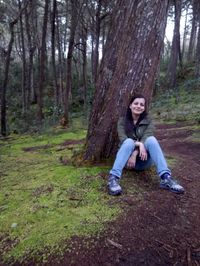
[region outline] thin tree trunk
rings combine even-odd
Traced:
[[[188,24],[187,26],[188,20],[188,14],[189,6],[187,6],[186,9],[185,21],[184,28],[183,40],[182,45],[182,57],[184,62],[185,54],[185,50],[187,38],[188,30]]]
[[[197,30],[197,10],[196,12],[198,3],[199,0],[193,0],[193,10],[192,27],[190,37],[188,52],[188,54],[187,58],[188,62],[190,62],[194,60],[194,56],[195,46]]]
[[[77,2],[72,0],[71,1],[72,10],[71,15],[71,21],[70,34],[68,50],[67,57],[67,68],[66,81],[66,85],[64,101],[64,117],[66,125],[70,124],[69,123],[69,100],[71,95],[72,81],[72,59],[74,47],[74,43],[75,35],[78,19],[78,11]]]
[[[57,1],[55,0],[53,0],[53,6],[52,15],[51,28],[52,32],[51,36],[52,54],[52,65],[54,81],[54,89],[55,101],[57,108],[59,105],[59,89],[57,79],[56,63],[55,56],[55,24],[55,19],[57,12]]]
[[[180,53],[180,27],[181,9],[181,0],[174,0],[175,10],[175,23],[173,36],[171,52],[170,60],[168,70],[168,74],[169,86],[172,88],[176,87],[176,77],[177,71],[178,59],[179,57],[180,65],[182,65],[182,61]]]
[[[24,29],[23,24],[22,13],[19,18],[20,24],[20,29],[22,52],[22,83],[22,113],[25,114],[26,108],[26,53],[25,46],[24,33]],[[19,0],[18,1],[19,10],[21,10],[21,1]]]
[[[33,38],[35,38],[31,36],[34,34],[33,18],[34,6],[33,0],[30,0],[29,3],[29,11],[25,10],[25,24],[27,37],[28,49],[27,76],[27,101],[26,99],[27,105],[27,109],[31,108],[30,107],[30,103],[32,102],[36,103],[36,94],[34,88],[33,75],[34,73],[33,68],[33,64],[34,54],[36,49],[36,45],[33,41]],[[31,25],[30,23],[31,20]]]
[[[46,37],[47,31],[48,13],[50,0],[45,0],[45,8],[43,21],[42,34],[42,38],[40,52],[40,61],[39,80],[39,84],[37,97],[38,109],[38,114],[37,112],[38,118],[38,120],[41,124],[43,117],[44,119],[43,108],[43,90],[45,73],[46,59],[45,55],[46,49]]]
[[[102,4],[102,0],[98,0],[97,11],[96,10],[95,23],[95,37],[94,42],[95,46],[94,49],[93,62],[94,68],[93,66],[94,72],[94,83],[96,83],[97,79],[98,68],[99,62],[99,46],[100,30],[101,20],[100,15]]]
[[[14,41],[14,27],[17,23],[22,13],[26,8],[28,3],[28,1],[27,1],[24,6],[19,12],[19,13],[15,19],[9,24],[10,34],[10,38],[7,51],[6,52],[6,56],[4,74],[3,85],[1,93],[1,132],[2,136],[6,136],[7,132],[6,110],[7,104],[6,99],[6,95],[8,83],[9,70],[10,66],[10,61],[12,49]]]
[[[198,12],[197,10],[198,15],[197,17],[199,26],[198,29],[197,39],[196,54],[195,59],[196,57],[195,64],[195,77],[198,78],[200,77],[200,3],[198,2],[197,8]]]
[[[60,25],[58,16],[56,16],[57,27],[56,28],[57,38],[58,56],[58,65],[59,87],[59,105],[63,105],[64,107],[64,100],[63,102],[64,95],[63,78],[64,80],[63,73],[64,69],[63,62],[64,61],[62,49],[62,39],[60,35],[60,29],[59,25]],[[66,36],[65,37],[66,39]]]
[[[84,105],[84,110],[86,115],[87,111],[86,113],[87,109],[87,28],[83,28],[82,33],[82,43],[83,49],[82,53],[83,61],[82,66],[83,86],[83,91]]]
[[[131,95],[135,92],[142,92],[146,95],[148,99],[151,97],[156,73],[163,44],[166,22],[167,18],[168,0],[159,0],[155,3],[151,1],[134,1],[130,0],[125,2],[122,0],[117,0],[116,10],[113,13],[113,19],[110,31],[108,35],[105,51],[99,71],[99,75],[96,87],[95,96],[88,129],[84,158],[87,160],[97,160],[110,156],[116,146],[117,134],[116,126],[119,116],[124,113]]]
[[[1,134],[4,136],[6,136],[7,131],[6,124],[6,94],[8,82],[9,69],[10,65],[10,58],[13,44],[14,40],[14,26],[15,24],[16,23],[12,22],[10,24],[10,39],[6,56],[5,67],[5,71],[3,85],[1,96]]]

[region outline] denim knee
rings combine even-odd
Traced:
[[[127,138],[123,143],[122,145],[130,146],[131,148],[135,146],[135,143],[133,139],[129,138]]]
[[[152,146],[159,144],[158,143],[157,139],[153,136],[148,137],[145,141],[145,143],[144,143],[147,148],[149,145]]]

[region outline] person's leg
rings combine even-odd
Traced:
[[[171,174],[171,172],[169,168],[168,167],[166,160],[164,156],[161,148],[156,138],[152,136],[147,138],[144,144],[146,149],[150,155],[151,158],[156,167],[157,172],[160,177],[165,173],[167,173]]]
[[[130,138],[129,138],[125,140],[118,151],[116,157],[114,164],[111,170],[110,169],[110,174],[115,176],[119,178],[121,177],[123,168],[124,168],[128,160],[133,152],[135,148],[135,144],[133,140]]]
[[[145,144],[144,142],[145,147],[150,155],[150,156],[156,167],[157,172],[161,179],[160,184],[160,188],[166,189],[176,193],[182,193],[184,192],[184,188],[175,181],[171,176],[171,172],[167,165],[167,163],[160,146],[156,138],[152,136],[146,139]]]
[[[117,195],[121,194],[122,190],[120,185],[119,184],[119,180],[122,174],[122,172],[128,160],[135,148],[135,144],[133,140],[131,138],[127,138],[123,143],[117,153],[115,161],[111,170],[110,171],[109,175],[108,182],[109,193],[112,195]]]

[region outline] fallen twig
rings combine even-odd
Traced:
[[[107,242],[112,245],[120,249],[122,249],[122,245],[113,241],[109,239],[107,239]]]

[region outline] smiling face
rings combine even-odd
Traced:
[[[135,98],[133,102],[132,102],[129,107],[131,110],[133,118],[134,117],[139,117],[145,110],[145,99],[143,98]]]

